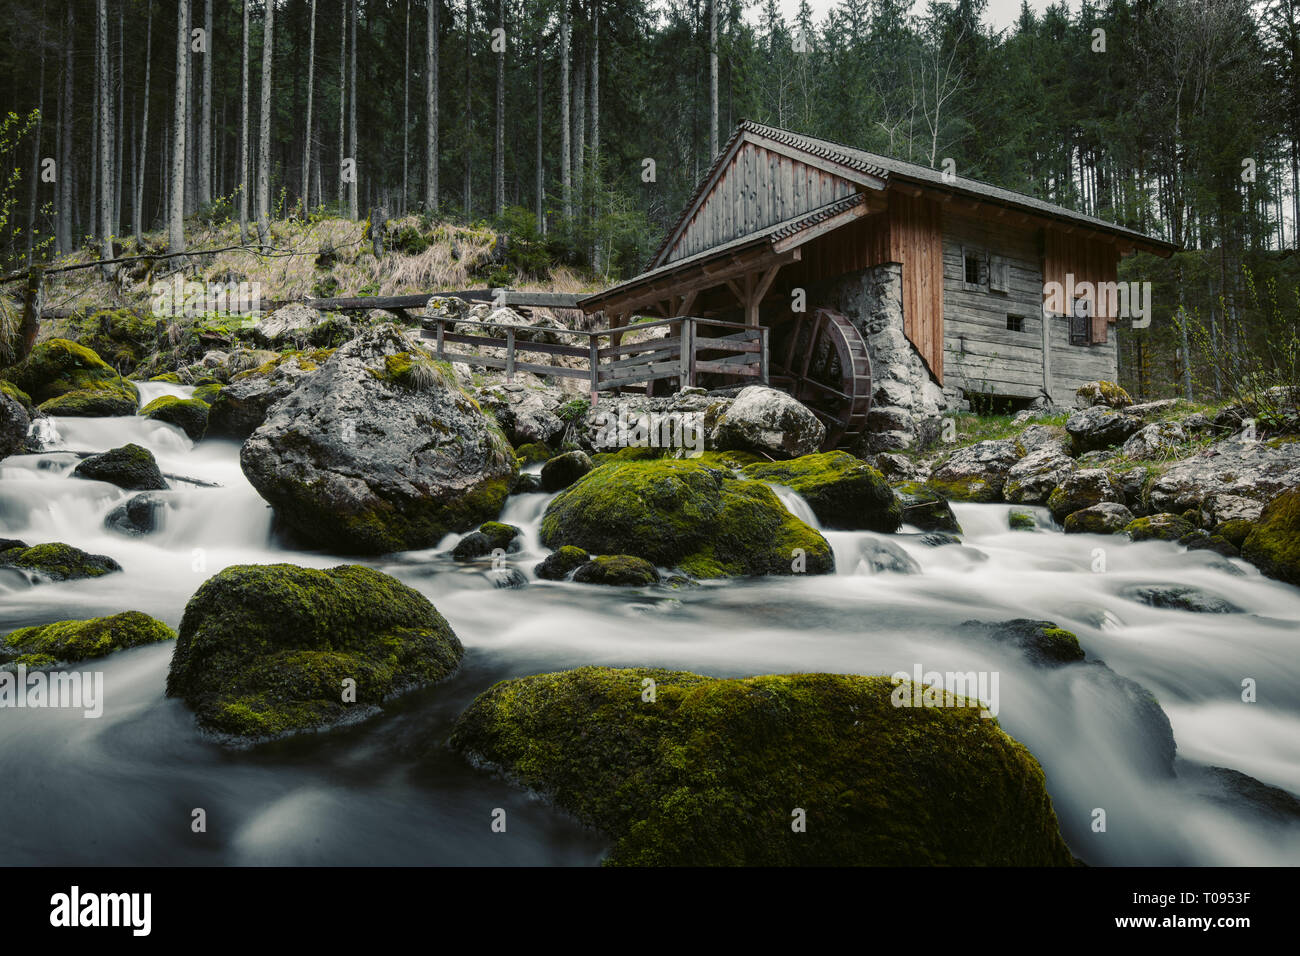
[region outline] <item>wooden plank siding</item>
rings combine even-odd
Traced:
[[[688,257],[812,211],[859,191],[854,183],[778,152],[746,142],[719,174],[719,178],[686,225],[665,259],[669,263]]]
[[[935,380],[942,385],[944,370],[944,268],[943,225],[939,204],[923,197],[913,198],[891,189],[888,196],[889,234],[889,260],[902,264],[902,290],[905,334],[917,350]]]
[[[1068,234],[1052,227],[1044,230],[1043,253],[1043,283],[1058,282],[1067,287],[1067,276],[1072,274],[1074,284],[1116,282],[1119,253],[1114,244],[1077,234]],[[1092,318],[1090,336],[1092,343],[1105,343],[1108,339],[1108,327],[1118,317],[1109,313],[1109,305],[1104,295],[1096,298],[1096,310]]]

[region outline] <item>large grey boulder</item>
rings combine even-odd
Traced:
[[[984,440],[956,450],[946,457],[931,474],[927,484],[948,498],[954,500],[989,502],[1002,500],[1003,490],[1011,469],[1021,458],[1021,453],[1014,440]]]
[[[538,442],[553,447],[559,444],[566,427],[564,421],[555,413],[565,401],[565,395],[559,389],[549,386],[514,382],[489,385],[475,390],[475,398],[483,409],[493,415],[515,447]]]
[[[784,392],[763,386],[750,386],[741,390],[730,405],[713,419],[708,437],[709,447],[719,450],[745,450],[779,459],[790,459],[817,452],[826,438],[826,428],[809,409]]]
[[[1187,436],[1182,427],[1175,421],[1162,421],[1145,426],[1126,440],[1121,450],[1122,455],[1127,458],[1142,459],[1159,457],[1170,450],[1187,441]]]
[[[25,450],[27,433],[30,425],[30,418],[22,403],[5,392],[0,390],[0,458],[19,453]]]
[[[1076,470],[1077,464],[1069,454],[1064,443],[1053,439],[1037,445],[1007,471],[1003,494],[1006,501],[1025,504],[1042,504],[1046,502],[1052,491]]]
[[[463,532],[497,516],[517,469],[512,449],[497,423],[460,390],[445,363],[436,363],[406,329],[381,324],[338,349],[316,373],[303,379],[295,390],[277,405],[241,449],[241,465],[247,478],[293,530],[320,546],[344,553],[380,553],[433,546],[445,533]]]
[[[1065,427],[1072,440],[1074,450],[1076,454],[1102,449],[1121,444],[1144,426],[1142,419],[1103,405],[1088,407],[1070,416]]]
[[[1300,486],[1300,442],[1273,442],[1228,439],[1216,443],[1200,453],[1171,466],[1153,482],[1149,494],[1151,506],[1157,511],[1180,513],[1190,508],[1200,508],[1205,501],[1217,495],[1233,495],[1265,503],[1286,489]]]
[[[1103,503],[1123,503],[1125,499],[1122,489],[1113,480],[1111,475],[1104,469],[1081,469],[1072,473],[1050,494],[1047,503],[1053,515],[1060,522],[1071,513]]]
[[[259,321],[255,327],[258,337],[273,347],[280,348],[305,341],[311,329],[324,320],[320,312],[301,303],[291,303],[278,309]]]
[[[266,372],[251,370],[237,375],[218,395],[210,407],[205,438],[246,439],[263,423],[271,407],[294,391],[303,379],[315,373],[320,367],[300,354],[285,359]]]

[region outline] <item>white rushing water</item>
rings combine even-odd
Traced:
[[[200,737],[184,704],[162,696],[171,646],[142,647],[82,666],[104,672],[106,707],[98,721],[60,710],[0,711],[0,813],[9,835],[0,863],[410,863],[590,864],[603,853],[602,839],[501,780],[468,767],[445,746],[453,721],[474,696],[498,679],[588,664],[674,667],[723,676],[799,671],[866,673],[973,671],[999,674],[998,721],[1039,758],[1067,841],[1076,855],[1093,865],[1300,863],[1300,829],[1217,790],[1197,768],[1228,767],[1300,793],[1300,656],[1295,653],[1300,591],[1262,577],[1246,564],[1164,543],[1008,530],[1006,505],[956,505],[965,544],[930,548],[915,534],[825,533],[836,554],[838,574],[631,591],[536,580],[531,568],[545,555],[536,534],[549,494],[511,497],[500,519],[525,529],[525,550],[508,558],[529,578],[527,587],[497,590],[489,564],[456,565],[444,553],[455,541],[373,562],[429,596],[467,647],[464,667],[446,683],[398,701],[389,713],[363,724],[232,753]],[[342,558],[288,549],[274,536],[271,512],[239,472],[237,443],[191,442],[173,426],[133,418],[57,419],[47,452],[0,461],[0,537],[62,542],[117,558],[124,572],[89,581],[39,584],[0,574],[0,633],[28,624],[138,609],[178,626],[186,601],[203,580],[230,564],[282,562],[328,568]],[[104,516],[132,493],[70,476],[79,453],[101,451],[130,441],[151,449],[171,481],[159,531],[134,538],[104,529]],[[1036,667],[1018,649],[973,635],[962,622],[1047,619],[1076,632],[1092,664]],[[1201,614],[1148,607],[1128,595],[1138,585],[1186,585],[1233,602],[1241,613]],[[1137,682],[1154,694],[1171,722],[1179,753],[1176,776],[1160,772],[1157,739],[1115,674]],[[509,840],[490,833],[490,814],[499,806],[510,813]],[[146,383],[141,398],[190,394],[187,387]],[[807,504],[785,488],[777,492],[793,513],[812,521]],[[192,834],[189,815],[196,806],[208,811],[209,833]],[[1242,702],[1241,684],[1258,681],[1258,703]],[[1094,810],[1106,810],[1106,832],[1093,832]]]

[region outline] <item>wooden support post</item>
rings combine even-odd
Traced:
[[[444,341],[445,321],[440,318],[436,319],[437,324],[436,337],[436,354],[439,360],[444,360]]]
[[[692,318],[686,317],[680,324],[680,388],[693,387],[693,367],[694,339],[695,324]]]
[[[764,385],[769,384],[769,333],[770,331],[768,327],[760,327],[760,382]]]
[[[590,383],[591,395],[590,405],[594,409],[598,403],[599,385],[599,353],[598,338],[593,335],[589,340]]]
[[[512,381],[515,367],[515,330],[511,327],[506,327],[506,333],[507,345],[505,370],[507,383]]]

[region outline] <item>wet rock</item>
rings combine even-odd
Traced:
[[[1171,450],[1187,441],[1187,434],[1177,422],[1164,421],[1147,425],[1127,439],[1121,449],[1121,454],[1125,457],[1135,459],[1144,459],[1161,457]]]
[[[451,746],[477,762],[502,769],[521,786],[549,796],[560,807],[615,840],[609,863],[629,865],[1071,865],[1072,857],[1061,838],[1037,761],[974,706],[912,707],[913,686],[882,677],[802,673],[726,680],[667,670],[586,668],[500,682],[479,696],[456,723]],[[822,826],[790,838],[789,807],[818,806]],[[654,687],[657,705],[644,704],[645,688]]]
[[[1063,521],[1068,514],[1103,503],[1122,503],[1124,496],[1122,490],[1115,485],[1109,472],[1103,469],[1080,469],[1070,474],[1048,497],[1047,504],[1056,520]]]
[[[46,667],[65,662],[74,662],[101,657],[118,650],[175,639],[175,633],[163,623],[139,611],[128,611],[110,616],[85,620],[68,620],[15,630],[0,640],[0,664],[6,668],[21,664],[30,667]]]
[[[1066,424],[1066,430],[1071,437],[1073,449],[1077,454],[1098,450],[1121,444],[1143,427],[1142,419],[1103,405],[1090,407],[1071,415]]]
[[[1003,492],[1004,499],[1012,503],[1029,504],[1045,504],[1053,490],[1070,476],[1079,466],[1069,455],[1063,443],[1056,441],[1050,441],[1036,446],[1012,466],[1008,472]]]
[[[692,577],[703,578],[758,574],[829,573],[834,569],[833,552],[824,538],[790,513],[772,491],[761,482],[735,479],[732,473],[694,459],[603,463],[558,495],[549,504],[541,522],[540,542],[551,549],[570,544],[596,554],[633,554],[661,567],[676,567]]]
[[[1211,551],[1225,557],[1238,557],[1240,552],[1238,547],[1222,536],[1212,535],[1202,531],[1198,531],[1180,541],[1189,551],[1204,550]]]
[[[741,390],[728,408],[714,419],[708,437],[710,449],[720,450],[745,450],[779,459],[795,458],[819,451],[826,436],[826,428],[810,410],[785,393],[763,386],[750,386]]]
[[[107,529],[131,536],[138,536],[152,533],[159,528],[161,515],[166,506],[166,499],[154,493],[145,492],[133,496],[110,511],[103,522]]]
[[[555,492],[568,487],[593,469],[593,460],[583,451],[570,451],[552,458],[543,465],[540,478],[542,491]]]
[[[199,399],[183,399],[173,396],[160,396],[142,409],[140,414],[153,420],[161,421],[181,428],[192,441],[199,441],[203,436],[206,429],[209,415],[209,405]]]
[[[1112,502],[1104,502],[1073,512],[1067,516],[1064,522],[1064,533],[1117,534],[1123,531],[1133,520],[1133,515],[1124,505]]]
[[[921,572],[921,567],[902,547],[895,542],[879,538],[869,538],[862,541],[859,548],[859,558],[855,573],[866,574],[894,573],[899,574],[916,574]]]
[[[1260,569],[1263,574],[1296,586],[1300,586],[1300,489],[1292,489],[1277,496],[1265,507],[1258,521],[1241,546],[1241,555]]]
[[[457,668],[464,649],[449,625],[425,597],[395,579],[370,568],[350,564],[323,571],[281,564],[229,567],[208,580],[196,592],[185,609],[167,680],[167,696],[183,698],[194,711],[201,727],[226,738],[257,741],[370,716],[397,694],[443,680]],[[346,680],[354,683],[355,703],[340,694]]]
[[[73,471],[73,477],[107,482],[127,490],[164,490],[168,487],[151,452],[141,446],[132,443],[83,459]]]
[[[573,580],[578,583],[583,583],[626,586],[648,586],[659,582],[660,576],[654,565],[640,558],[626,555],[603,555],[592,559],[578,567],[573,575]]]
[[[923,531],[942,531],[960,534],[962,530],[948,501],[941,494],[926,486],[912,481],[895,487],[893,492],[899,503],[902,521]]]
[[[1037,530],[1038,524],[1033,514],[1022,511],[1013,510],[1008,513],[1008,524],[1011,530]]]
[[[320,367],[318,363],[302,356],[291,356],[282,361],[267,363],[239,374],[219,392],[211,404],[205,437],[243,440],[248,438],[265,420],[270,409],[293,392],[301,381],[316,372]]]
[[[123,570],[117,561],[105,555],[91,554],[64,543],[48,543],[26,548],[16,547],[0,552],[0,566],[11,567],[30,572],[54,581],[61,581],[94,578]]]
[[[326,363],[277,405],[241,449],[241,467],[253,486],[295,531],[324,548],[349,553],[383,553],[432,546],[447,533],[464,531],[496,517],[518,470],[514,455],[499,426],[457,387],[446,365],[434,362],[405,329],[383,324],[365,332],[333,353]]]
[[[942,532],[932,532],[920,536],[920,541],[930,547],[941,547],[947,545],[962,545],[962,539],[954,534]]]
[[[524,494],[542,492],[541,478],[539,474],[528,472],[520,472],[516,477],[510,488],[510,494]]]
[[[1242,609],[1225,599],[1190,586],[1176,585],[1136,585],[1125,588],[1122,593],[1124,597],[1154,608],[1214,614],[1241,613]]]
[[[567,426],[558,413],[565,405],[565,395],[558,388],[513,382],[495,384],[478,388],[474,394],[481,407],[495,418],[509,439],[515,446],[546,445],[558,445],[564,435]]]
[[[495,551],[510,553],[519,551],[522,546],[521,531],[517,527],[499,522],[486,522],[478,530],[464,536],[453,549],[453,559],[460,561],[466,561],[490,555]]]
[[[491,569],[486,573],[496,589],[519,589],[527,586],[528,580],[525,574],[519,569],[512,566]]]
[[[588,562],[589,556],[585,550],[571,546],[563,546],[548,556],[534,568],[534,572],[538,578],[546,580],[563,580],[577,568]]]
[[[950,500],[988,502],[1002,501],[1003,489],[1011,468],[1022,458],[1015,442],[1010,440],[987,440],[952,451],[934,470],[925,484]]]
[[[1164,541],[1178,541],[1194,531],[1194,526],[1180,516],[1165,513],[1135,519],[1125,528],[1133,541],[1159,540]]]
[[[788,487],[804,499],[824,527],[849,530],[867,530],[890,533],[898,529],[902,521],[901,507],[893,491],[880,473],[859,459],[841,450],[804,456],[787,461],[753,463],[740,470],[742,476],[769,484]]]
[[[27,436],[30,420],[28,413],[20,401],[4,391],[0,391],[0,459],[15,454],[21,454],[26,450]]]
[[[1300,822],[1300,799],[1286,790],[1265,784],[1255,778],[1230,768],[1195,765],[1179,762],[1179,775],[1195,783],[1212,799],[1226,806],[1243,810],[1253,815],[1264,815],[1276,823],[1293,824]]]
[[[963,622],[962,628],[995,641],[1013,644],[1021,649],[1033,663],[1045,666],[1057,666],[1084,660],[1085,656],[1076,635],[1052,622],[1029,619],[1016,619],[995,623],[982,622],[975,620]]]

